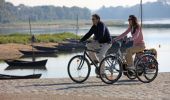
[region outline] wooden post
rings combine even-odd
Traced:
[[[79,17],[77,13],[77,15],[76,22],[77,20],[76,27],[76,38],[77,40],[78,36],[79,25],[78,21],[79,23]]]
[[[141,17],[141,29],[143,26],[143,11],[142,0],[140,2],[140,3],[141,15],[140,13]]]
[[[32,52],[32,60],[34,63],[35,59],[35,55],[33,47],[33,43],[34,41],[32,39],[33,37],[31,29],[31,25],[30,16],[29,19],[29,24],[30,32],[31,40]]]

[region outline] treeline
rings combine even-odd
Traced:
[[[168,0],[159,0],[155,2],[148,2],[144,4],[143,5],[143,18],[146,19],[157,19],[168,18],[166,19],[170,18],[170,1]],[[97,13],[104,19],[120,19],[127,20],[128,16],[131,14],[133,14],[137,16],[138,17],[140,17],[140,6],[138,3],[137,5],[130,7],[124,7],[120,6],[116,7],[104,7],[104,6],[95,12]]]
[[[47,6],[43,6],[29,7],[22,4],[18,6],[15,6],[11,3],[3,1],[5,0],[0,0],[0,23],[7,23],[15,21],[28,21],[29,16],[30,17],[32,21],[50,21],[64,19],[74,19],[74,21],[77,17],[77,14],[80,19],[89,19],[91,15],[91,11],[87,8],[82,8],[74,6],[75,7],[64,7],[66,6],[61,7]]]

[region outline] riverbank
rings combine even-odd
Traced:
[[[130,81],[125,77],[121,78],[120,81],[115,84],[111,85],[107,85],[102,82],[100,81],[102,80],[93,77],[89,78],[84,84],[79,84],[73,83],[70,79],[64,78],[66,79],[45,79],[25,80],[6,80],[0,81],[0,100],[112,100],[110,99],[119,100],[169,100],[170,90],[170,73],[159,73],[158,77],[152,82],[147,84],[142,83],[138,81]]]
[[[16,59],[20,58],[23,54],[18,51],[21,50],[26,50],[31,51],[32,50],[32,46],[31,48],[30,44],[25,44],[27,45],[23,44],[13,43],[9,43],[7,44],[0,44],[0,60],[12,59]],[[35,45],[40,46],[52,47],[58,45],[58,43],[35,43]]]

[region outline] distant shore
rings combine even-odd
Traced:
[[[77,27],[77,25],[76,20],[57,20],[55,21],[48,21],[40,22],[42,21],[33,22],[31,23],[32,29],[56,29],[69,28],[76,29]],[[29,25],[28,22],[11,22],[13,23],[8,23],[4,24],[0,23],[0,29],[29,29]],[[126,27],[128,26],[126,21],[120,20],[105,20],[103,21],[107,26],[112,27]],[[170,28],[170,23],[143,23],[143,27],[146,28]],[[91,20],[79,20],[78,25],[79,29],[82,28],[86,27],[90,27],[92,24]]]

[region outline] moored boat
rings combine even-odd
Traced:
[[[47,62],[47,58],[46,60],[36,61],[29,61],[15,60],[5,60],[6,63],[10,66],[23,66],[21,67],[28,66],[45,66]]]
[[[35,74],[22,76],[8,75],[0,74],[0,80],[5,80],[18,79],[36,79],[40,78],[42,74]]]

